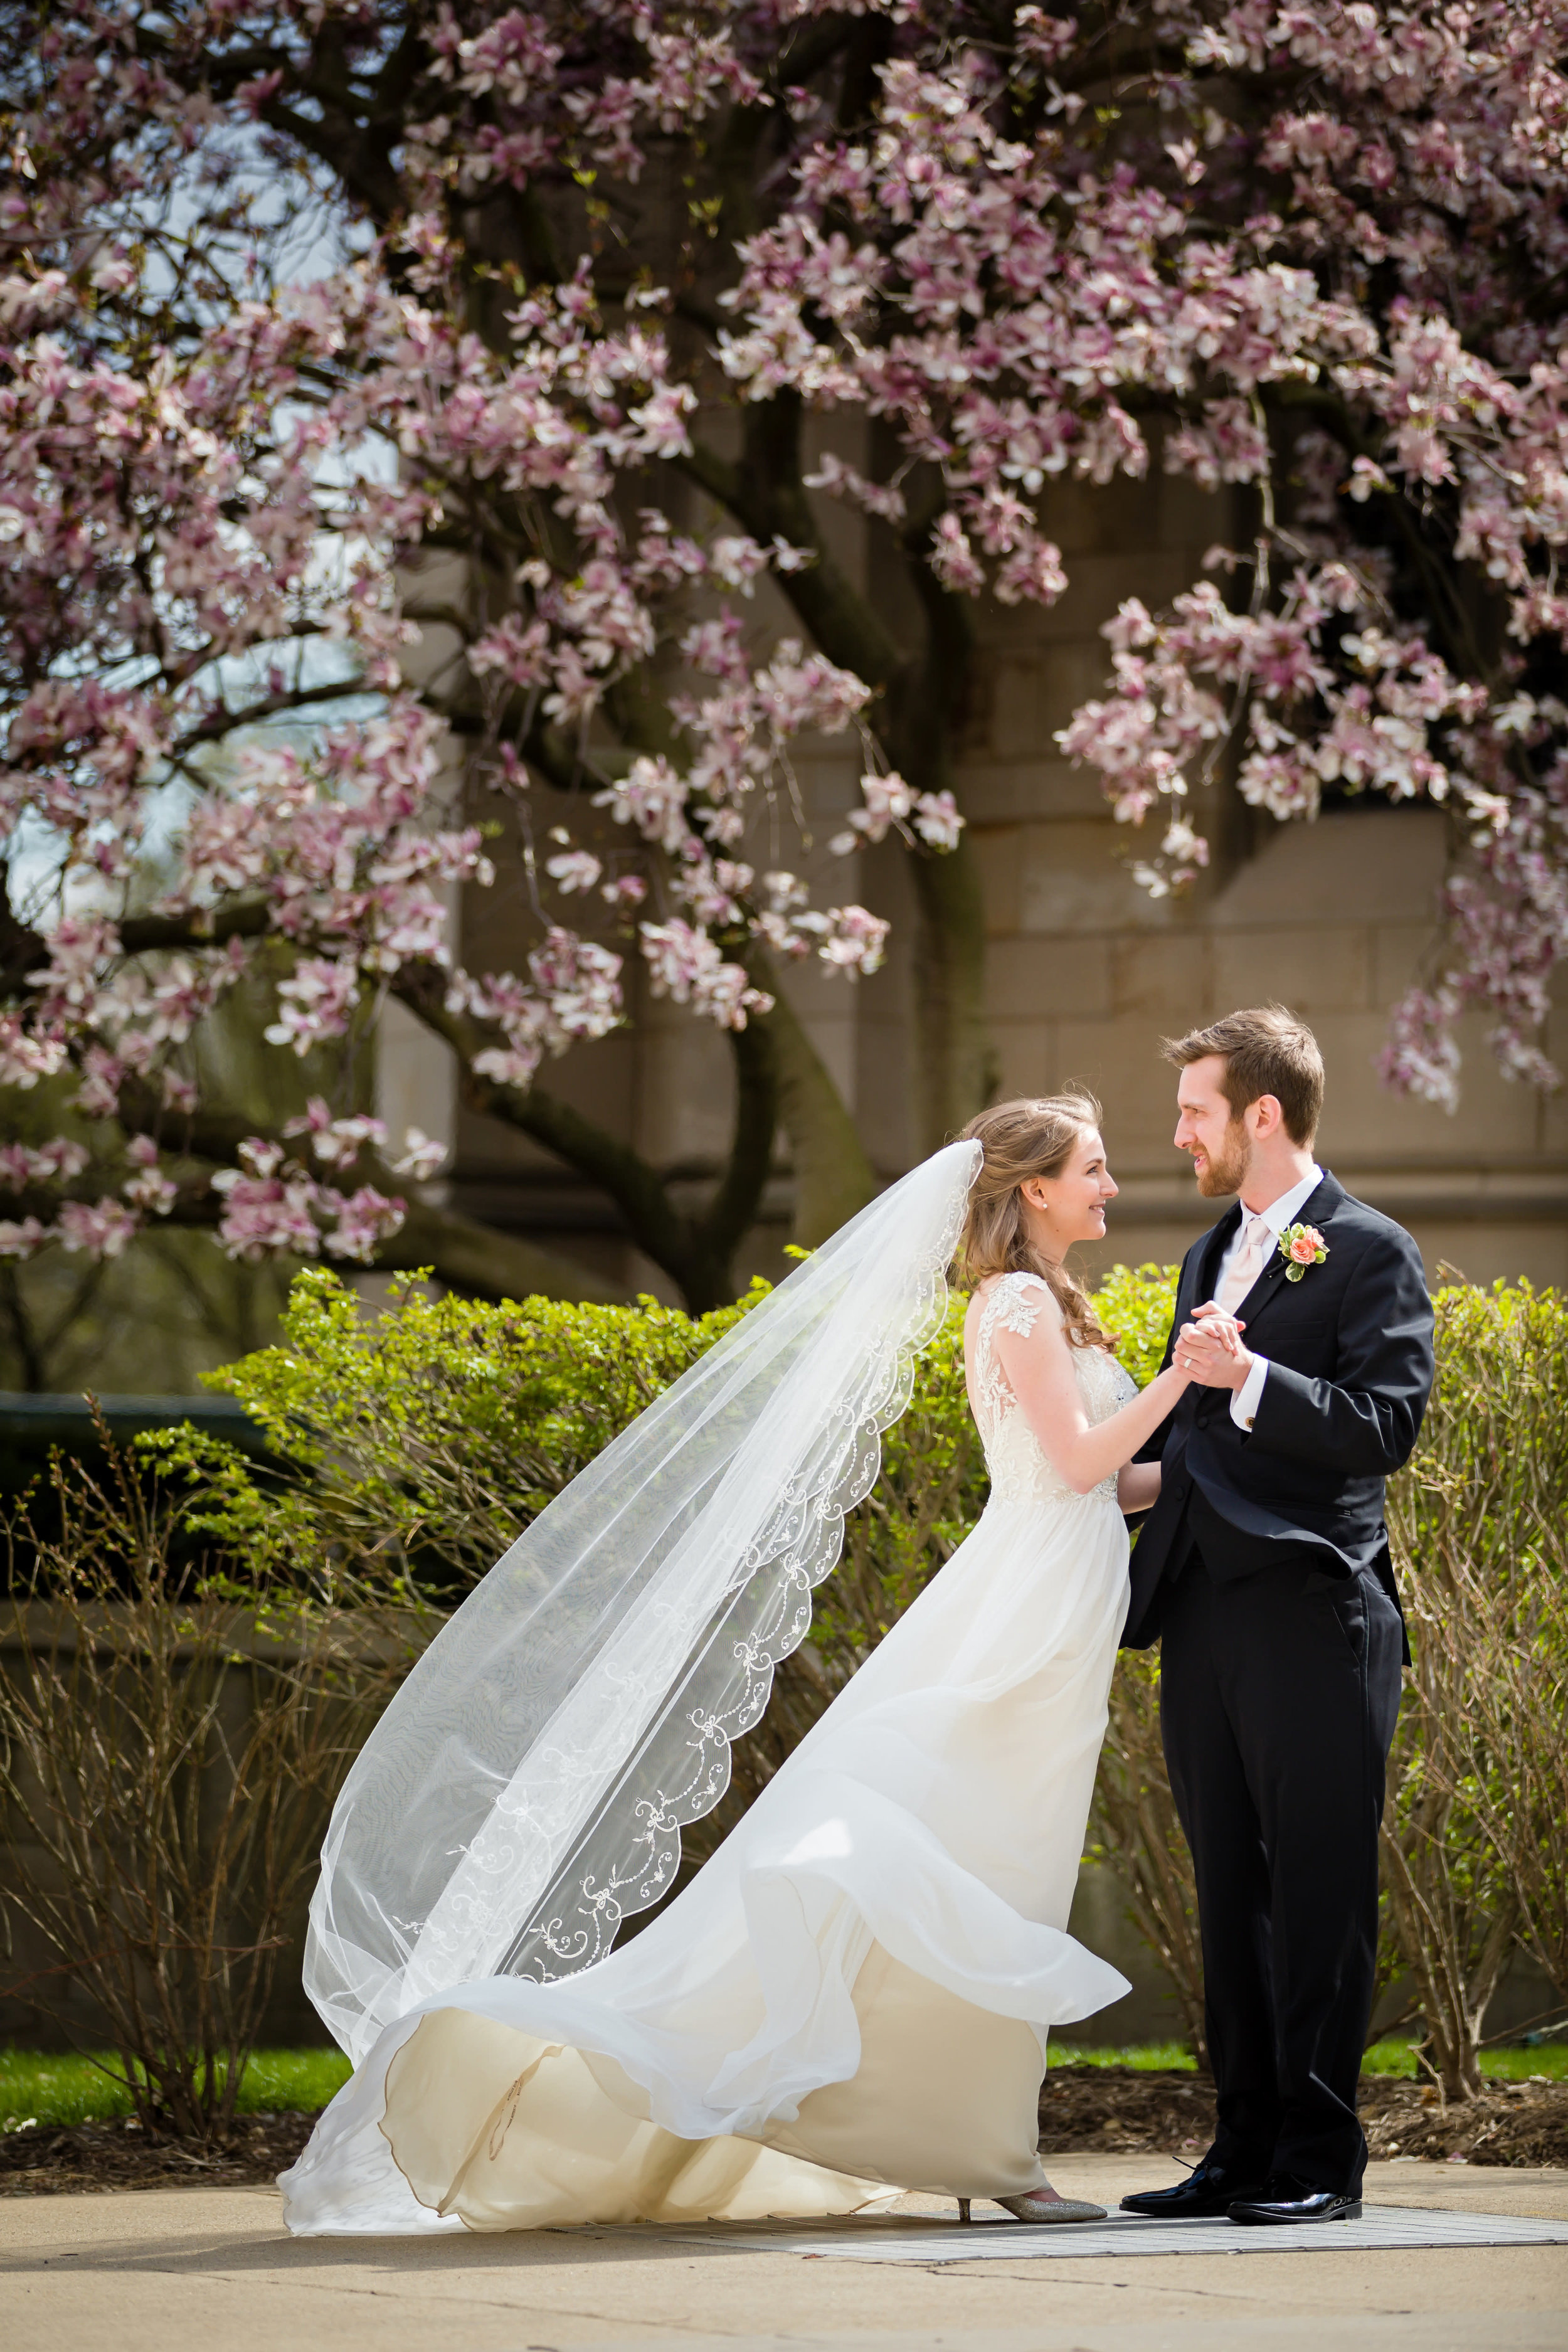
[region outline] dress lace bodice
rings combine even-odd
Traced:
[[[1059,1319],[1061,1312],[1047,1283],[1039,1276],[1016,1271],[999,1276],[983,1300],[975,1331],[971,1363],[971,1393],[987,1463],[993,1502],[1035,1504],[1075,1499],[1074,1492],[1044,1455],[995,1354],[993,1338],[998,1326],[1026,1338],[1042,1310]],[[1123,1367],[1101,1348],[1072,1349],[1074,1370],[1087,1417],[1093,1426],[1103,1423],[1137,1393],[1136,1383]],[[1093,1491],[1114,1498],[1117,1485],[1113,1473]]]

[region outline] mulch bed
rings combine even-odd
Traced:
[[[285,2112],[241,2116],[222,2146],[205,2148],[174,2138],[152,2138],[131,2120],[64,2127],[31,2127],[0,2135],[0,2195],[161,2188],[181,2183],[216,2186],[268,2184],[300,2155],[317,2118],[313,2114]]]
[[[1362,2077],[1359,2107],[1373,2158],[1414,2157],[1490,2166],[1568,2166],[1568,2082],[1489,2083],[1482,2098],[1444,2108],[1436,2091],[1411,2079]],[[1194,2163],[1210,2145],[1215,2123],[1212,2091],[1205,2080],[1192,2074],[1094,2066],[1070,2066],[1050,2071],[1040,2102],[1042,2147],[1047,2152],[1166,2153]]]
[[[217,2186],[268,2184],[300,2156],[316,2119],[314,2115],[287,2112],[241,2117],[222,2147],[201,2148],[174,2139],[150,2139],[136,2125],[119,2122],[66,2127],[33,2127],[0,2136],[0,2195],[148,2189],[182,2183]],[[1363,2076],[1359,2101],[1373,2158],[1403,2156],[1495,2166],[1568,2166],[1568,2083],[1492,2084],[1474,2104],[1443,2108],[1435,2092],[1413,2081]],[[1093,2066],[1053,2068],[1040,2099],[1042,2146],[1046,2152],[1083,2151],[1124,2154],[1166,2153],[1192,2163],[1206,2149],[1215,2129],[1212,2090],[1194,2074]]]

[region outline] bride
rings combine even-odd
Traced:
[[[1072,1095],[1000,1105],[874,1202],[748,1314],[548,1507],[443,1629],[360,1752],[334,1811],[311,1913],[306,1986],[357,2067],[282,2184],[289,2229],[304,2234],[825,2215],[883,2207],[906,2189],[994,2200],[1030,2222],[1101,2217],[1051,2189],[1036,2153],[1047,2032],[1120,1998],[1126,1980],[1066,1933],[1128,1589],[1124,1513],[1153,1501],[1160,1469],[1131,1461],[1187,1384],[1174,1367],[1137,1393],[1064,1261],[1072,1244],[1102,1237],[1112,1183],[1092,1100]],[[913,1358],[940,1320],[954,1250],[971,1297],[963,1335],[968,1388],[992,1482],[984,1516],[690,1883],[631,1939],[609,1948],[623,1916],[656,1903],[675,1876],[681,1825],[712,1809],[728,1780],[729,1741],[762,1715],[774,1664],[807,1631],[811,1591],[838,1558],[844,1515],[877,1477],[879,1433],[908,1404]]]

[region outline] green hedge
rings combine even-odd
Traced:
[[[395,1278],[385,1313],[367,1318],[354,1288],[326,1269],[306,1268],[293,1282],[279,1342],[204,1378],[241,1402],[289,1474],[282,1483],[260,1477],[237,1449],[189,1426],[148,1436],[138,1450],[196,1482],[188,1522],[262,1573],[342,1574],[359,1584],[447,1602],[476,1581],[564,1486],[744,1313],[766,1287],[758,1284],[742,1303],[695,1318],[647,1298],[635,1307],[568,1304],[536,1297],[492,1306],[435,1294],[416,1274]]]
[[[1517,1943],[1524,1943],[1568,1998],[1568,1314],[1563,1297],[1520,1285],[1437,1294],[1438,1388],[1414,1461],[1390,1486],[1390,1525],[1416,1652],[1395,1747],[1384,1835],[1385,1977],[1407,1982],[1430,2065],[1449,2095],[1474,2089],[1487,2002]],[[289,1475],[269,1486],[243,1455],[190,1430],[142,1442],[194,1483],[189,1517],[267,1580],[293,1573],[321,1591],[447,1608],[582,1466],[764,1293],[698,1319],[647,1300],[631,1308],[525,1301],[491,1307],[433,1295],[417,1276],[402,1280],[375,1320],[334,1275],[312,1268],[296,1280],[279,1343],[211,1377],[243,1402]],[[847,1523],[844,1562],[819,1592],[812,1638],[782,1666],[764,1721],[736,1748],[731,1789],[720,1811],[688,1833],[688,1868],[704,1856],[973,1525],[985,1500],[984,1465],[963,1392],[961,1298],[955,1298],[921,1367],[910,1411],[885,1437],[880,1481]],[[1172,1977],[1193,2045],[1202,2053],[1202,1981],[1190,1868],[1160,1753],[1157,1656],[1130,1654],[1117,1673],[1090,1849],[1119,1870],[1135,1922]],[[1098,1310],[1141,1383],[1155,1372],[1173,1307],[1174,1267],[1114,1268],[1096,1294]]]
[[[418,1275],[396,1279],[384,1314],[367,1318],[351,1284],[314,1267],[295,1278],[279,1342],[205,1378],[240,1401],[289,1474],[281,1485],[260,1475],[238,1449],[190,1427],[144,1439],[142,1450],[195,1480],[190,1523],[271,1576],[287,1562],[313,1577],[334,1569],[356,1581],[444,1601],[477,1580],[548,1502],[655,1397],[767,1293],[760,1280],[739,1304],[697,1318],[646,1298],[630,1307],[565,1304],[539,1298],[492,1306],[435,1295]],[[855,1648],[879,1638],[972,1526],[985,1500],[984,1465],[965,1399],[962,1351],[964,1299],[957,1295],[920,1366],[911,1408],[884,1438],[882,1479],[847,1530],[845,1570],[820,1599],[819,1631]],[[1097,1299],[1135,1377],[1152,1378],[1170,1320],[1174,1268],[1113,1269]]]

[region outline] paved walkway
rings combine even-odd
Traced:
[[[0,2340],[13,2352],[1568,2352],[1568,2246],[1334,2252],[1331,2228],[1242,2261],[1222,2255],[917,2263],[847,2262],[698,2243],[668,2232],[590,2231],[420,2241],[289,2241],[280,2229],[277,2199],[268,2189],[179,2189],[0,2200]],[[1568,2171],[1514,2171],[1395,2162],[1373,2167],[1367,2191],[1378,2202],[1568,2221]],[[1101,2200],[1177,2176],[1162,2159],[1080,2157],[1052,2167],[1058,2187]],[[933,2200],[910,2199],[908,2211],[952,2211]]]

